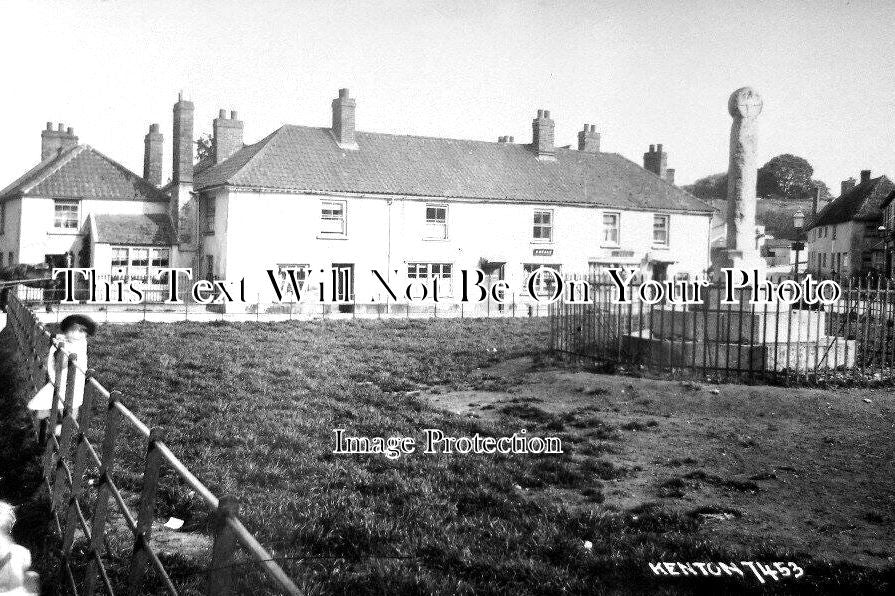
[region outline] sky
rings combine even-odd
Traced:
[[[283,124],[330,126],[332,98],[345,86],[357,100],[358,130],[495,141],[499,135],[513,135],[518,143],[531,141],[531,121],[539,108],[550,110],[556,124],[556,145],[575,145],[583,123],[596,123],[604,151],[617,152],[640,164],[649,144],[663,143],[680,185],[727,169],[730,120],[726,107],[728,95],[741,86],[753,86],[764,99],[758,150],[759,164],[782,152],[806,157],[816,172],[838,195],[839,181],[867,169],[895,177],[895,3],[890,0],[812,1],[575,1],[493,0],[456,2],[400,1],[109,1],[87,0],[61,2],[0,0],[0,188],[40,161],[40,132],[48,121],[72,126],[82,142],[142,174],[143,138],[150,123],[159,122],[165,135],[165,180],[171,176],[171,110],[180,90],[196,104],[196,134],[208,132],[219,109],[237,110],[245,125],[245,143],[255,142]]]

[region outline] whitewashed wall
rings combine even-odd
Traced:
[[[282,263],[309,264],[316,274],[336,263],[354,263],[356,272],[355,285],[357,302],[385,299],[385,292],[369,271],[375,268],[382,272],[398,270],[397,278],[403,282],[408,262],[451,263],[457,276],[460,269],[476,269],[481,259],[507,262],[505,279],[516,291],[523,291],[523,263],[560,264],[564,272],[587,273],[589,261],[624,262],[636,267],[647,257],[676,262],[667,269],[670,276],[678,272],[701,273],[708,267],[710,216],[670,212],[669,247],[653,247],[653,211],[621,211],[619,245],[606,247],[601,243],[603,215],[605,208],[434,199],[312,195],[229,191],[217,195],[216,235],[204,237],[204,254],[214,254],[218,275],[234,282],[245,276],[249,288],[267,302],[274,296],[264,270]],[[347,236],[333,239],[321,234],[320,200],[342,200],[347,206]],[[448,238],[444,240],[424,240],[426,203],[448,204]],[[532,240],[533,213],[537,208],[554,211],[553,243],[545,243]],[[551,256],[534,256],[535,249],[553,250]],[[628,257],[612,256],[618,250],[634,252]],[[253,302],[259,296],[253,295],[246,297]]]

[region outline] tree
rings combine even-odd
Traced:
[[[720,173],[707,176],[696,180],[693,184],[684,186],[684,190],[705,201],[721,199],[726,199],[727,195],[727,173]]]
[[[201,135],[196,141],[196,159],[200,162],[207,157],[211,157],[213,153],[213,145],[214,139],[212,135],[207,133]]]
[[[826,201],[830,196],[829,189],[826,184],[821,181],[812,179],[814,170],[810,163],[804,158],[790,154],[782,154],[771,159],[758,170],[757,193],[759,197],[789,201],[812,200],[817,188],[821,188],[821,198]]]

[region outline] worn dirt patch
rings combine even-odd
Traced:
[[[562,437],[563,443],[577,458],[598,457],[627,472],[603,480],[605,506],[629,509],[652,501],[702,518],[708,534],[723,543],[804,553],[829,562],[844,561],[879,568],[895,561],[895,462],[895,397],[887,390],[851,389],[828,390],[736,385],[701,385],[694,383],[632,378],[537,366],[523,357],[480,370],[480,378],[504,389],[445,392],[437,388],[425,394],[434,406],[464,415],[498,423],[508,431],[534,426]],[[581,492],[552,490],[543,497],[562,498],[571,505],[588,501]]]

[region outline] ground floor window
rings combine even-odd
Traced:
[[[111,276],[113,280],[138,281],[144,283],[162,283],[162,276],[158,271],[162,268],[170,267],[170,248],[139,247],[129,246],[111,246]]]
[[[540,297],[552,297],[556,289],[556,283],[555,276],[545,271],[541,270],[537,274],[534,281],[536,295]],[[561,265],[557,264],[545,264],[527,263],[523,265],[523,274],[524,292],[528,293],[528,281],[531,274],[540,269],[545,268],[552,269],[558,273],[561,271]]]
[[[299,291],[303,290],[307,279],[307,275],[310,265],[308,264],[286,263],[277,264],[278,272],[278,277],[280,281],[280,286],[284,288],[284,296],[294,296],[293,286],[288,271],[293,270],[293,275],[298,287]]]
[[[407,276],[408,280],[426,280],[435,278],[439,278],[439,290],[441,295],[449,295],[452,293],[453,271],[451,263],[431,263],[416,262],[412,263],[408,263]]]

